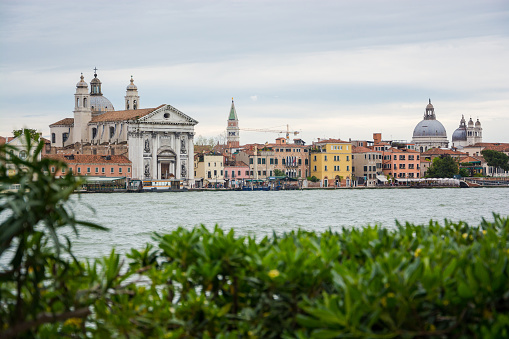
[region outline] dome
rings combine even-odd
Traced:
[[[76,87],[83,87],[88,88],[88,84],[84,81],[84,77],[82,72],[81,74],[80,80],[77,84]]]
[[[114,110],[113,104],[105,97],[102,95],[98,96],[90,96],[90,106],[92,109],[92,111],[97,111],[101,112],[112,111]]]
[[[414,129],[413,137],[447,137],[445,127],[437,120],[423,120],[418,123]]]
[[[130,84],[128,85],[126,89],[129,91],[130,90],[137,90],[137,87],[134,83],[133,77],[131,76]]]
[[[463,141],[467,141],[467,133],[465,129],[460,127],[461,128],[456,129],[452,135],[452,142]]]
[[[478,118],[477,121],[475,123],[475,127],[480,127],[481,125],[480,121],[479,120]]]
[[[468,123],[468,126],[471,127],[475,126],[474,125],[474,123],[471,117]]]

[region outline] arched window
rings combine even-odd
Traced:
[[[97,135],[97,128],[93,127],[95,128],[92,128],[92,139],[95,139]]]
[[[115,133],[115,129],[112,125],[110,128],[110,138],[114,138],[113,137]]]
[[[130,109],[129,102],[127,99],[126,104],[126,110],[129,110]]]
[[[76,107],[79,107],[80,106],[79,99],[80,98],[76,98]]]
[[[137,102],[138,101],[134,100],[133,105],[133,109],[136,110],[137,108]]]
[[[55,143],[56,141],[56,137],[55,133],[52,133],[51,139],[52,137],[52,143]]]
[[[83,101],[83,107],[85,107],[86,109],[87,105],[87,98],[84,98]]]

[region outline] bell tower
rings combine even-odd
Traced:
[[[92,117],[90,106],[90,100],[88,90],[88,84],[84,80],[83,73],[82,73],[79,81],[76,86],[75,101],[74,117],[73,140],[74,143],[79,143],[86,142],[90,139],[87,134],[87,126],[90,121]]]
[[[227,123],[227,146],[229,149],[238,149],[240,145],[240,141],[238,119],[236,111],[234,104],[233,97],[229,117]],[[232,154],[235,151],[231,150]]]
[[[131,75],[130,83],[127,87],[126,89],[125,104],[125,110],[135,110],[139,108],[139,96],[138,92],[137,87],[134,83],[133,77]]]

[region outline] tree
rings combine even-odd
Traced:
[[[277,176],[286,176],[286,175],[282,170],[276,169],[274,171],[274,175]]]
[[[14,137],[17,137],[23,134],[31,136],[31,139],[37,141],[39,141],[40,135],[37,131],[36,129],[28,129],[27,128],[23,129],[13,130],[13,133]]]
[[[449,156],[441,156],[433,159],[433,163],[432,164],[427,171],[425,175],[426,178],[452,178],[454,175],[459,173],[459,168],[457,163],[455,159]]]
[[[486,149],[481,152],[488,165],[494,167],[498,167],[504,170],[505,171],[509,171],[509,156],[508,156],[502,152],[497,151],[493,150],[488,150]]]
[[[460,168],[459,171],[459,175],[462,177],[469,177],[470,175],[469,171],[465,168]]]

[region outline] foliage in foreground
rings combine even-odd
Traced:
[[[64,223],[79,224],[63,204],[69,195],[63,182],[51,177],[46,165],[35,180],[26,181],[26,189],[2,197],[0,211],[14,217],[3,218],[0,233],[4,250],[0,254],[0,262],[6,262],[5,257],[13,248],[16,254],[5,270],[0,271],[0,338],[65,337],[128,338],[327,338],[354,337],[377,338],[406,337],[509,338],[509,219],[495,215],[492,222],[483,221],[479,226],[447,222],[417,226],[412,224],[398,225],[394,230],[372,227],[321,233],[299,231],[257,240],[251,237],[235,236],[233,230],[226,232],[217,227],[212,230],[200,227],[189,230],[180,228],[167,235],[153,235],[158,247],[147,244],[142,250],[131,250],[125,261],[113,251],[108,257],[90,261],[80,261],[73,258],[70,245],[55,247],[58,241],[48,242]],[[0,167],[0,184],[11,181]],[[42,201],[45,184],[53,200]],[[65,260],[54,248],[58,248],[72,255]],[[41,222],[45,224],[45,230],[35,225]]]

